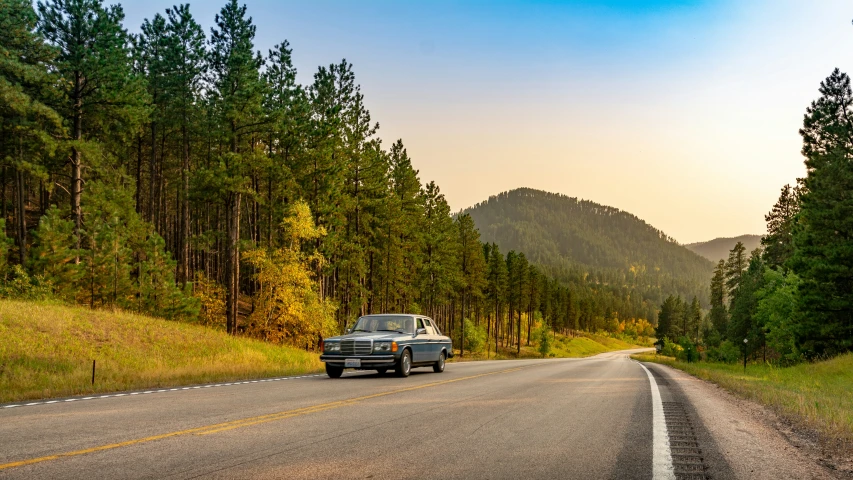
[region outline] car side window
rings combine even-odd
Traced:
[[[436,335],[436,334],[435,330],[431,321],[427,319],[423,319],[426,326],[427,333],[431,335]]]
[[[425,328],[423,323],[423,319],[419,318],[417,320],[417,329],[421,329]]]

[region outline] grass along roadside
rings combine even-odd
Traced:
[[[652,345],[636,345],[617,338],[583,332],[574,337],[557,334],[551,344],[551,353],[548,357],[563,358],[577,358],[591,356],[612,351],[632,349],[647,347]],[[530,346],[523,344],[519,356],[515,346],[501,347],[497,355],[494,351],[494,344],[492,344],[488,359],[494,360],[513,359],[527,359],[542,358],[537,345],[532,341]],[[471,361],[486,360],[487,356],[485,351],[473,353],[466,351],[463,357],[459,357],[458,341],[454,341],[456,355],[451,361]]]
[[[778,413],[795,423],[818,432],[830,444],[842,445],[845,449],[853,449],[853,354],[848,354],[826,361],[798,365],[790,367],[778,367],[762,364],[748,364],[745,373],[742,365],[701,362],[688,364],[670,357],[656,356],[652,354],[639,354],[631,357],[639,361],[661,363],[684,371],[696,377],[710,381],[740,396],[753,400],[770,407]]]
[[[90,394],[304,374],[324,371],[317,353],[228,335],[212,328],[154,318],[141,315],[43,303],[0,300],[0,403]],[[557,335],[552,344],[552,355],[556,357],[581,357],[637,347],[618,339],[599,335],[583,334],[574,338]],[[521,356],[516,356],[515,348],[502,348],[498,357],[492,351],[489,359],[540,358],[537,345],[522,346]],[[466,353],[464,360],[484,360],[485,354],[473,355]],[[96,378],[93,386],[92,381],[92,360],[96,360]]]
[[[231,336],[210,328],[132,314],[28,302],[0,300],[0,404],[25,400],[138,389],[301,374],[322,371],[322,364],[315,353],[287,347],[281,347],[255,340]],[[95,385],[91,384],[93,359],[97,361]]]

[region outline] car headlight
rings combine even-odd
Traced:
[[[327,352],[339,352],[340,350],[340,343],[338,342],[325,342],[324,345],[324,350]]]
[[[390,352],[391,350],[391,346],[392,342],[375,342],[373,351],[376,352]]]

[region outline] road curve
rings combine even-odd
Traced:
[[[453,363],[441,374],[418,368],[408,379],[358,372],[333,380],[321,375],[275,381],[176,390],[0,409],[0,478],[313,478],[568,479],[733,478],[727,462],[683,395],[653,365],[646,369],[622,351],[587,358]]]

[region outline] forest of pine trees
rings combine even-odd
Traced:
[[[808,107],[800,134],[803,140],[802,154],[805,158],[806,176],[798,180],[796,186],[786,185],[782,188],[777,202],[766,216],[767,232],[762,238],[761,247],[749,253],[739,241],[726,259],[717,264],[710,284],[711,306],[699,338],[691,334],[683,344],[700,340],[707,349],[709,358],[726,361],[736,361],[744,356],[784,365],[800,361],[827,358],[853,350],[853,198],[849,195],[853,188],[853,93],[848,75],[836,69],[820,86],[820,97]],[[662,305],[657,334],[676,342],[685,333],[664,320],[665,312],[672,310],[671,303],[683,303],[679,298],[670,298]]]
[[[434,317],[444,331],[460,339],[464,317],[486,332],[491,345],[519,349],[530,342],[538,322],[559,330],[624,329],[629,316],[648,318],[649,309],[628,307],[556,279],[516,251],[503,252],[495,243],[483,243],[470,215],[453,215],[438,185],[421,181],[402,141],[383,146],[350,63],[345,60],[318,68],[310,85],[299,85],[286,39],[264,54],[255,50],[255,26],[244,5],[228,0],[206,34],[185,4],[176,6],[145,20],[138,35],[128,33],[121,6],[87,0],[3,0],[0,11],[0,296],[30,299],[50,298],[97,308],[118,308],[191,321],[309,349],[362,314],[393,311],[420,312]]]

